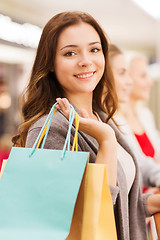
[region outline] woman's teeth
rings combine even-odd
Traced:
[[[82,79],[83,78],[87,78],[93,76],[93,72],[91,73],[79,75],[76,75],[77,78],[81,78]]]

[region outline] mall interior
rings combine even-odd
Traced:
[[[84,0],[78,1],[70,0],[66,1],[62,0],[57,1],[53,0],[5,0],[1,0],[0,3],[0,136],[6,135],[11,136],[15,134],[21,121],[20,106],[21,102],[19,97],[27,84],[30,74],[38,43],[43,27],[50,18],[61,11],[75,10],[88,12],[99,22],[107,34],[111,43],[115,44],[125,51],[128,52],[138,51],[146,55],[149,60],[149,73],[154,83],[151,91],[151,95],[148,104],[154,115],[158,129],[160,129],[160,111],[157,110],[160,108],[160,69],[159,65],[160,59],[160,12],[158,16],[159,3],[152,2],[152,7],[146,5],[145,10],[132,0],[102,0],[98,1],[94,0]],[[147,10],[152,10],[151,13]]]
[[[127,56],[137,53],[141,54],[147,58],[148,62],[148,73],[152,83],[149,100],[144,103],[150,110],[153,115],[159,140],[160,122],[160,0],[78,0],[80,1],[72,0],[0,0],[0,171],[3,160],[8,159],[12,145],[12,137],[17,134],[18,128],[23,121],[21,114],[22,99],[21,96],[29,80],[39,41],[43,28],[50,18],[59,13],[65,11],[82,11],[91,14],[100,24],[107,35],[110,44],[116,44]],[[157,234],[153,223],[152,237],[151,240],[157,240]],[[150,233],[150,228],[148,232]]]

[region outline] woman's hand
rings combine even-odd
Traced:
[[[149,196],[148,195],[147,202],[147,209],[149,213],[153,215],[153,214],[160,213],[160,194],[154,194]]]
[[[114,131],[108,124],[89,118],[87,113],[85,110],[81,110],[81,118],[79,115],[79,130],[95,138],[99,144],[99,145],[106,141],[111,141],[111,143],[116,141],[115,137],[115,133]],[[60,110],[65,114],[67,118],[69,118],[70,106],[68,100],[65,98],[58,98],[56,99],[59,104],[55,107]]]
[[[107,165],[108,175],[108,180],[109,184],[114,185],[116,185],[117,173],[117,142],[114,131],[108,124],[89,118],[87,112],[83,110],[81,110],[81,118],[79,115],[79,130],[91,136],[96,139],[99,145],[99,148],[96,160],[96,163],[102,163]],[[60,110],[65,114],[67,118],[69,118],[70,106],[68,100],[65,98],[56,98],[57,102],[60,103],[55,107]]]

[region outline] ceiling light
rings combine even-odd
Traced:
[[[12,21],[12,20],[10,17],[0,14],[0,39],[11,42],[19,44],[21,44],[27,47],[36,48],[38,44],[41,34],[42,31],[41,28],[35,25],[33,25],[29,23],[20,24]]]
[[[1,94],[0,95],[0,109],[6,109],[10,107],[11,105],[11,95],[10,97],[9,93],[3,93]]]
[[[151,0],[153,1],[149,0],[131,0],[134,2],[141,8],[150,15],[154,18],[159,19],[160,17],[160,1],[158,0]]]

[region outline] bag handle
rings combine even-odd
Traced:
[[[37,140],[36,141],[36,142],[35,142],[33,147],[35,147],[36,144],[37,143],[37,145],[36,148],[40,148],[40,144],[41,144],[44,138],[48,127],[49,121],[48,121],[46,125],[41,134],[40,135],[39,133],[40,137],[39,136],[36,138],[40,140],[38,140],[38,144],[37,142]],[[55,108],[53,115],[53,117],[57,109]],[[44,124],[45,126],[45,123]]]
[[[79,114],[78,116],[77,112],[75,112],[75,133],[73,142],[72,151],[78,151],[78,136],[79,120]],[[45,127],[41,135],[37,145],[36,148],[39,148],[42,141],[46,133],[48,125],[49,122],[48,122]],[[53,114],[54,115],[57,109],[56,108]]]
[[[75,112],[75,133],[73,143],[72,150],[73,152],[75,148],[75,151],[78,151],[78,136],[79,122],[79,116],[77,112]]]
[[[61,159],[62,158],[63,160],[66,149],[67,146],[67,150],[70,151],[70,143],[71,129],[75,116],[75,134],[72,149],[73,152],[75,148],[76,152],[78,149],[78,134],[79,120],[79,116],[74,110],[73,106],[70,103],[69,125],[68,130],[65,142],[63,149],[62,155]],[[56,102],[52,107],[39,134],[32,148],[32,153],[31,151],[30,157],[32,156],[36,149],[36,148],[40,148],[39,147],[42,141],[42,143],[41,148],[43,149],[50,127],[53,116],[55,113],[57,109],[56,110],[56,106],[58,103]]]

